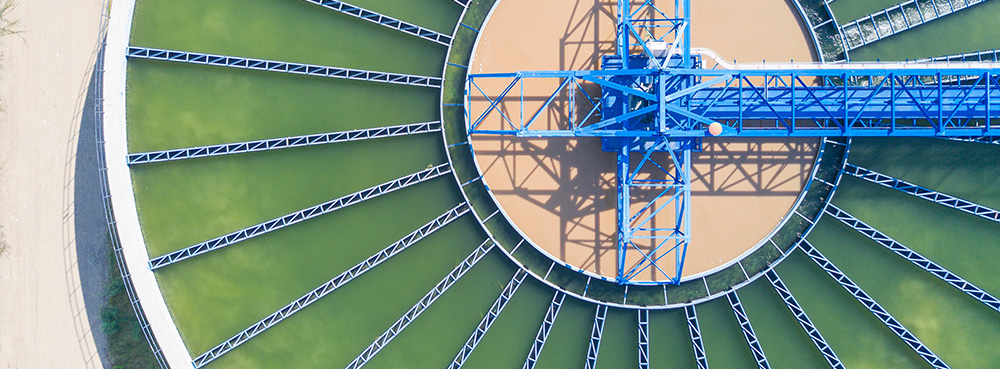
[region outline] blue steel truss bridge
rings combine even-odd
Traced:
[[[686,252],[691,240],[691,154],[700,150],[703,137],[932,137],[948,139],[989,140],[1000,134],[1000,63],[976,61],[923,60],[918,62],[864,63],[779,63],[737,64],[729,62],[711,50],[691,46],[691,0],[674,0],[672,9],[662,9],[649,0],[640,4],[618,0],[615,53],[601,56],[601,70],[519,71],[507,73],[469,74],[465,85],[466,129],[470,135],[494,135],[539,138],[600,138],[603,150],[617,155],[617,283],[622,284],[680,284]],[[526,96],[522,93],[526,84],[553,86],[545,96]],[[546,121],[552,116],[561,117],[556,127]],[[644,280],[635,277],[652,273],[659,278]]]

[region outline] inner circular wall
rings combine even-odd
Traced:
[[[550,254],[580,268],[612,278],[617,275],[615,154],[601,151],[599,139],[537,139],[472,135],[472,145],[486,182],[511,222],[534,244]],[[784,218],[802,190],[814,160],[818,142],[814,139],[708,139],[704,141],[703,151],[692,156],[692,242],[688,248],[682,276],[704,274],[726,264],[755,248]],[[470,73],[498,73],[528,70],[599,70],[600,56],[614,51],[616,4],[604,2],[503,0],[498,4],[485,25],[470,66]],[[806,34],[791,3],[781,2],[763,3],[727,0],[693,3],[692,45],[711,48],[727,59],[741,61],[814,61]],[[529,80],[524,87],[525,114],[531,114],[556,89],[558,81]],[[565,95],[544,111],[533,127],[565,127]],[[509,81],[482,81],[483,90],[495,97]],[[509,102],[498,109],[513,119],[519,119],[520,107]],[[652,220],[661,225],[673,222],[673,213],[667,210]],[[667,273],[674,273],[673,259],[665,257],[657,265]],[[472,112],[481,111],[486,101],[470,94]],[[648,271],[634,280],[662,280],[661,275]],[[637,211],[645,204],[639,198],[651,194],[637,192],[632,211]],[[483,125],[501,127],[499,115],[494,113]],[[766,24],[746,16],[750,14],[768,14]],[[631,253],[627,266],[639,261],[639,253]],[[672,13],[672,1],[664,2],[661,9]],[[664,154],[657,159],[661,164],[671,162]]]

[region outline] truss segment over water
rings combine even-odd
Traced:
[[[242,57],[150,48],[132,46],[128,48],[127,56],[136,59],[145,59],[216,66],[223,67],[315,76],[333,78],[386,83],[422,87],[440,88],[442,84],[442,78],[374,71],[334,67]]]
[[[426,40],[442,45],[449,46],[453,37],[385,15],[363,8],[340,1],[326,0],[305,0],[305,1],[333,10],[392,29]]]
[[[261,223],[179,250],[151,259],[149,267],[153,270],[209,252],[301,222],[407,187],[433,179],[451,172],[450,164],[445,163],[372,187],[317,205]]]
[[[441,125],[440,121],[391,126],[307,135],[213,145],[129,154],[128,159],[128,164],[133,165],[227,155],[283,149],[343,142],[347,142],[424,133],[437,132],[441,130]]]

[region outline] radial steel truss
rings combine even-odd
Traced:
[[[596,309],[594,321],[588,347],[587,356],[585,363],[585,369],[595,369],[600,349],[600,346],[603,334],[604,325],[606,318],[608,306],[603,304],[598,304]]]
[[[753,329],[749,319],[735,290],[726,295],[732,308],[753,356],[757,364],[759,369],[769,369],[770,366],[758,339]]]
[[[776,292],[783,301],[822,355],[833,369],[846,369],[839,358],[824,338],[789,290],[775,271],[771,270],[764,274]]]
[[[261,223],[179,250],[154,258],[150,260],[150,268],[154,270],[209,252],[307,220],[389,193],[451,173],[451,168],[449,164],[445,163],[372,187],[317,205]]]
[[[133,165],[207,157],[237,154],[335,143],[356,141],[388,137],[392,137],[424,133],[437,132],[441,130],[441,125],[440,121],[429,122],[325,133],[231,143],[138,153],[128,155],[128,164]]]
[[[539,358],[544,347],[548,337],[561,309],[561,307],[565,299],[566,294],[557,290],[554,295],[549,307],[547,310],[542,322],[530,349],[522,369],[533,369]]]
[[[462,203],[414,231],[365,260],[318,287],[254,324],[203,354],[193,360],[194,367],[200,368],[251,339],[348,283],[396,255],[470,211],[468,204]]]
[[[709,368],[706,354],[698,320],[696,309],[695,305],[690,305],[684,307],[690,337],[695,355],[696,363],[698,369],[707,369]]]
[[[305,0],[305,1],[361,19],[411,35],[426,40],[442,45],[447,46],[451,43],[452,37],[432,30],[363,8],[340,1],[326,0]]]
[[[455,358],[449,366],[449,369],[460,369],[492,326],[495,321],[519,288],[527,274],[524,269],[518,269],[512,278],[501,292],[497,299],[493,304],[476,329],[457,354]]]
[[[690,41],[690,0],[674,0],[670,14],[647,0],[637,4],[618,0],[615,53],[602,57],[602,70],[564,71],[526,71],[468,75],[466,83],[466,127],[469,135],[499,135],[548,138],[593,137],[602,139],[603,150],[617,154],[618,257],[616,282],[623,284],[679,284],[690,239],[690,154],[700,149],[702,137],[944,137],[968,139],[1000,135],[1000,64],[977,61],[947,62],[731,64],[710,50],[692,48]],[[523,95],[527,84],[553,87],[532,96]],[[719,131],[710,135],[709,126]]]
[[[135,59],[145,59],[156,60],[254,70],[336,78],[424,87],[440,88],[442,84],[442,78],[344,68],[251,58],[151,48],[133,46],[128,48],[127,57]]]

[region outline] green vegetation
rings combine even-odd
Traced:
[[[101,329],[107,337],[109,344],[110,361],[113,369],[124,368],[159,368],[132,308],[128,294],[113,254],[109,258],[109,269],[104,291],[107,303],[100,311]]]

